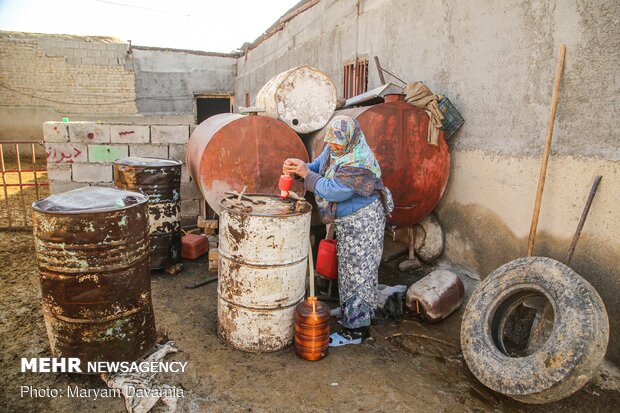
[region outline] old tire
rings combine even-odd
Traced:
[[[540,404],[560,400],[574,393],[589,381],[604,358],[609,336],[609,325],[606,311],[600,296],[590,284],[568,267],[553,259],[542,257],[528,257],[514,260],[500,267],[488,276],[473,294],[464,312],[461,333],[461,343],[466,363],[478,380],[491,389],[522,402]],[[499,327],[509,315],[508,311],[517,301],[524,302],[528,297],[539,296],[550,303],[552,311],[552,327],[547,339],[529,354],[519,357],[512,357],[506,354],[501,331]]]
[[[415,252],[422,261],[426,263],[432,263],[440,256],[444,249],[444,234],[440,224],[435,214],[431,213],[423,220],[419,223],[415,225],[415,239],[414,248]]]

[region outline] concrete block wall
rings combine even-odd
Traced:
[[[0,78],[4,87],[0,89],[0,101],[2,106],[41,106],[50,107],[59,113],[115,113],[128,114],[137,113],[134,69],[128,43],[112,37],[59,35],[0,31]]]
[[[43,128],[49,181],[51,193],[58,193],[86,186],[113,186],[113,162],[118,159],[129,156],[151,157],[173,159],[185,162],[185,148],[194,125],[189,124],[173,125],[159,125],[115,124],[95,122],[45,122]],[[200,191],[190,177],[185,163],[182,168],[181,191],[181,215],[182,225],[195,224],[203,203]]]

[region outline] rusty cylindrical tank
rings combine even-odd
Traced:
[[[296,354],[301,358],[306,360],[313,361],[320,360],[327,356],[329,346],[330,324],[330,309],[328,305],[318,300],[316,296],[311,296],[304,301],[297,305],[294,315],[295,319],[295,328],[294,345]]]
[[[435,270],[409,287],[406,294],[406,304],[409,310],[424,320],[431,324],[436,323],[444,319],[450,314],[461,306],[464,296],[464,286],[458,275],[446,270]]]
[[[241,191],[245,185],[247,193],[266,193],[279,194],[278,184],[282,171],[282,165],[287,158],[297,158],[307,161],[308,155],[303,143],[294,131],[281,121],[269,117],[253,115],[246,116],[238,114],[221,114],[210,117],[200,124],[191,135],[186,152],[186,161],[190,174],[211,208],[216,212],[220,212],[220,202],[226,191]],[[294,181],[291,190],[302,196],[304,189],[303,184]]]
[[[256,106],[265,110],[265,115],[280,119],[299,133],[309,133],[323,128],[334,112],[337,102],[337,95],[335,86],[331,79],[318,69],[307,66],[300,66],[278,74],[268,81],[258,93],[256,97]]]
[[[403,101],[401,95],[388,95],[385,102],[377,105],[347,109],[337,111],[335,115],[346,115],[358,120],[362,130],[380,165],[384,183],[393,193],[395,206],[390,223],[401,226],[410,226],[419,222],[433,210],[440,200],[447,185],[450,168],[450,154],[442,130],[440,134],[438,147],[427,143],[427,132],[429,118],[425,111]],[[323,141],[325,129],[311,135],[308,143],[311,159],[319,156],[325,145]]]
[[[133,361],[145,355],[155,343],[156,336],[150,284],[147,198],[138,193],[109,188],[88,187],[54,195],[33,203],[33,231],[42,292],[42,308],[53,357],[79,357],[83,363],[91,361]]]
[[[252,205],[252,212],[241,212],[228,206],[223,202],[220,214],[219,229],[218,332],[225,341],[237,349],[252,352],[267,352],[281,350],[293,341],[295,306],[304,299],[305,291],[305,276],[307,267],[311,206],[302,200],[301,211],[291,210],[292,202],[273,195],[252,195],[251,198],[265,204]]]
[[[174,160],[138,157],[128,157],[114,162],[114,185],[118,188],[141,193],[147,196],[149,200],[149,225],[151,257],[150,263],[151,269],[157,269],[166,268],[179,262],[181,257],[180,206],[180,187],[182,162]]]

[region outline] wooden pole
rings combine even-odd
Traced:
[[[533,252],[543,193],[546,178],[546,174],[551,148],[554,125],[558,102],[561,78],[563,69],[566,46],[563,43],[560,47],[557,63],[552,98],[549,121],[547,130],[546,141],[542,160],[536,197],[532,219],[528,241],[527,255],[532,256]]]

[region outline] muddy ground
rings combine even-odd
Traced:
[[[187,412],[356,411],[379,412],[430,411],[434,412],[489,411],[516,412],[620,412],[620,392],[607,369],[598,374],[594,381],[573,396],[559,402],[543,406],[524,405],[486,389],[471,375],[461,356],[458,335],[462,310],[436,326],[427,326],[413,320],[373,327],[373,338],[362,345],[331,350],[326,359],[313,363],[300,360],[290,348],[274,354],[248,354],[227,346],[216,336],[216,284],[211,284],[191,291],[183,287],[207,275],[206,261],[186,262],[186,270],[176,276],[157,274],[153,276],[153,301],[158,330],[176,342],[180,351],[167,359],[190,362],[187,374],[161,374],[158,381],[186,389],[187,396],[180,400],[178,411]],[[125,403],[120,399],[19,398],[20,385],[62,389],[75,384],[84,387],[104,387],[103,382],[96,376],[71,376],[63,374],[23,374],[19,372],[20,357],[49,357],[50,353],[39,303],[40,294],[32,238],[29,232],[6,232],[0,232],[0,362],[0,412],[123,412]],[[412,283],[431,269],[400,275],[393,264],[382,266],[380,281],[389,284]],[[475,282],[467,282],[467,289],[473,288]]]

